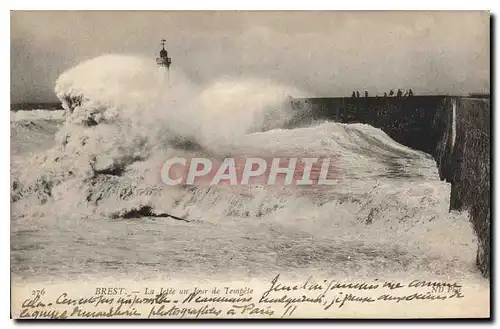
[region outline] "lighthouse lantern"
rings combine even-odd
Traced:
[[[162,49],[159,54],[159,56],[156,60],[157,64],[160,66],[166,67],[168,70],[171,64],[171,59],[172,58],[168,57],[168,53],[165,47],[166,40],[164,39],[161,40]]]

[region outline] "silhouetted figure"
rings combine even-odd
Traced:
[[[387,97],[387,92],[384,92],[384,97]]]
[[[398,97],[402,97],[402,93],[401,89],[398,89],[397,96]]]
[[[410,97],[413,96],[413,92],[411,88],[408,93],[409,98]]]
[[[359,98],[360,96],[359,91],[356,91],[356,97]]]
[[[365,91],[364,94],[365,98],[368,98],[368,91]]]
[[[391,89],[389,93],[390,98],[391,97],[394,96],[394,91]]]
[[[352,98],[356,98],[356,94],[355,91],[353,91],[351,96]]]

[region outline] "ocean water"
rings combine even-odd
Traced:
[[[134,57],[105,57],[81,65],[63,74],[56,85],[56,92],[67,108],[63,121],[42,111],[33,112],[31,118],[11,116],[12,139],[11,272],[17,280],[62,281],[93,277],[160,278],[199,276],[269,277],[277,273],[322,273],[336,277],[415,277],[450,278],[486,284],[475,267],[476,240],[466,212],[449,212],[450,185],[439,180],[436,164],[430,156],[396,143],[380,130],[367,125],[320,122],[310,126],[284,129],[293,114],[282,104],[287,95],[300,92],[292,88],[254,79],[218,81],[208,86],[193,86],[178,72],[173,74],[179,86],[167,88],[150,77],[163,74],[142,59]],[[333,186],[299,188],[282,191],[264,186],[240,186],[232,190],[226,186],[168,187],[158,181],[158,164],[173,152],[191,156],[200,154],[220,158],[233,154],[248,154],[265,157],[283,154],[301,156],[328,155],[335,158],[339,174]],[[118,175],[95,175],[95,166],[121,169]],[[110,70],[90,78],[88,72],[104,66],[110,59],[116,64]],[[145,206],[151,209],[150,216],[127,216],[130,211]],[[154,215],[170,213],[183,220]],[[90,117],[97,124],[85,126]],[[189,148],[178,140],[191,142]]]
[[[474,263],[476,241],[466,213],[448,212],[449,184],[439,181],[434,162],[425,154],[406,149],[365,125],[342,125],[335,123],[325,123],[315,127],[287,130],[274,130],[247,136],[244,140],[260,146],[263,138],[277,143],[267,143],[261,154],[268,154],[273,149],[290,147],[277,142],[286,141],[295,147],[308,147],[312,153],[320,148],[322,154],[329,143],[344,144],[342,168],[348,168],[334,187],[293,191],[293,195],[262,191],[250,198],[236,197],[227,191],[214,188],[185,191],[177,207],[172,207],[170,213],[181,216],[188,221],[161,218],[112,219],[69,212],[60,217],[51,212],[21,216],[14,204],[12,216],[12,274],[25,278],[63,279],[80,275],[120,275],[171,276],[196,273],[219,274],[233,271],[235,275],[264,275],[278,271],[313,270],[342,276],[413,274],[478,278]],[[378,140],[370,144],[371,138],[384,137],[386,144]],[[346,136],[338,136],[339,129]],[[13,146],[18,142],[13,136]]]

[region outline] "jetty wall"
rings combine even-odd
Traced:
[[[486,278],[490,276],[490,258],[491,186],[491,130],[490,99],[454,98],[447,102],[446,111],[442,115],[443,134],[439,141],[434,154],[439,170],[440,178],[451,183],[450,210],[468,210],[473,227],[478,239],[478,246],[476,264]]]

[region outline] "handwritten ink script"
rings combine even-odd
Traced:
[[[136,287],[128,285],[85,286],[83,290],[71,289],[65,290],[47,286],[24,291],[28,295],[20,296],[13,308],[14,318],[47,319],[84,318],[222,318],[281,318],[310,317],[333,318],[340,316],[376,315],[378,310],[394,310],[398,308],[406,310],[427,305],[428,309],[435,310],[447,307],[446,303],[460,303],[467,300],[466,290],[460,282],[418,280],[397,281],[378,279],[363,281],[346,281],[311,277],[297,281],[283,280],[279,274],[267,281],[263,281],[258,284],[213,283],[202,285],[170,285],[166,282]]]

